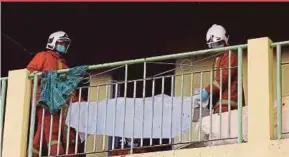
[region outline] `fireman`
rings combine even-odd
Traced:
[[[232,110],[237,109],[238,105],[237,106],[238,96],[238,74],[236,66],[237,66],[238,62],[237,54],[232,51],[229,59],[229,51],[225,51],[225,52],[216,57],[214,64],[214,68],[216,71],[214,75],[214,79],[212,83],[212,93],[210,93],[210,85],[207,85],[205,89],[201,90],[200,95],[203,101],[210,99],[209,98],[211,94],[213,98],[213,107],[214,113],[225,112],[229,111],[229,104]],[[220,25],[214,24],[209,29],[207,32],[206,37],[207,44],[209,48],[217,48],[229,46],[228,39],[229,41],[229,37],[224,27]],[[230,59],[231,68],[232,69],[228,70],[229,66],[229,61]],[[229,83],[229,76],[232,78]],[[229,89],[228,82],[230,85],[230,94]],[[230,71],[231,75],[228,74]],[[221,91],[219,90],[222,86]],[[220,98],[221,95],[221,100]],[[229,101],[230,98],[230,103]]]
[[[41,125],[42,121],[42,111],[44,108],[40,106],[37,106],[36,111],[36,130],[33,141],[33,156],[39,156],[39,148],[42,147],[46,148],[50,147],[50,155],[54,156],[57,155],[57,148],[59,144],[59,154],[63,154],[67,151],[65,150],[66,146],[66,132],[65,123],[66,111],[67,107],[65,104],[62,111],[63,113],[61,118],[60,116],[60,112],[53,115],[52,121],[53,125],[50,130],[50,125],[51,115],[49,111],[45,109],[44,117],[43,134],[43,139],[42,146],[40,146]],[[69,47],[71,43],[71,40],[65,32],[61,31],[54,32],[50,35],[46,46],[46,51],[38,52],[30,62],[26,68],[31,72],[40,72],[54,70],[64,69],[68,68],[68,67],[64,59],[64,57],[67,53]],[[69,154],[74,153],[75,143],[75,132],[71,129],[70,133],[69,144],[69,151],[68,149]],[[59,119],[62,118],[61,135],[60,141],[58,141]],[[37,90],[37,100],[39,100],[40,94],[40,83]],[[49,143],[50,137],[50,131],[52,131],[51,140]],[[75,96],[75,93],[72,101],[76,101]]]

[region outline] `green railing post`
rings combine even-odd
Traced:
[[[281,96],[282,90],[282,85],[281,78],[282,74],[281,67],[281,46],[279,43],[276,48],[277,49],[276,60],[277,60],[276,63],[277,68],[276,75],[276,83],[277,101],[277,139],[281,139],[282,137],[282,101],[282,94]]]
[[[0,109],[0,157],[2,157],[2,151],[3,135],[3,129],[4,125],[3,127],[4,121],[4,110],[6,94],[6,90],[7,80],[3,80],[5,79],[1,80],[1,94]]]
[[[32,103],[31,109],[30,122],[29,138],[28,153],[28,157],[32,157],[33,155],[33,141],[34,133],[36,113],[36,104],[37,106],[36,100],[37,102],[36,98],[37,90],[38,80],[38,76],[36,75],[34,75],[33,86]]]
[[[243,131],[242,124],[242,117],[243,97],[243,93],[242,89],[243,85],[243,74],[242,76],[243,70],[243,56],[242,49],[240,46],[238,49],[238,110],[237,114],[238,134],[238,143],[242,143],[243,139],[242,129]]]

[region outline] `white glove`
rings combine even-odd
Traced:
[[[209,99],[205,100],[202,100],[202,102],[199,100],[201,99],[200,92],[202,89],[196,89],[195,88],[193,97],[194,107],[197,108],[200,106],[203,106],[201,107],[206,108],[209,104]]]

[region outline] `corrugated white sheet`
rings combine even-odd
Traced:
[[[66,121],[66,124],[75,129],[81,133],[85,133],[87,131],[88,134],[115,136],[130,138],[134,135],[134,138],[141,138],[143,128],[143,138],[151,138],[149,137],[158,138],[169,138],[177,136],[189,129],[192,121],[191,116],[192,106],[198,107],[199,95],[195,95],[191,97],[180,97],[171,97],[167,95],[157,95],[157,96],[145,98],[145,105],[142,98],[126,98],[126,103],[123,97],[115,99],[104,100],[96,102],[84,102],[71,104]],[[142,127],[143,117],[143,106],[144,108],[144,127]],[[135,116],[133,121],[133,113],[135,107]],[[113,123],[115,119],[115,130]],[[204,106],[209,102],[204,102]],[[125,126],[123,124],[125,119]],[[114,116],[116,112],[116,118]],[[163,119],[161,118],[163,113]],[[107,125],[105,126],[105,120]],[[134,123],[134,130],[133,126]]]

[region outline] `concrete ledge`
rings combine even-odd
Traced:
[[[140,154],[129,155],[126,157],[193,157],[247,157],[288,157],[289,153],[289,148],[288,150],[289,143],[289,139],[285,139],[283,140],[278,140],[274,141],[264,142],[261,141],[258,145],[258,146],[250,144],[251,143],[238,144],[224,145],[220,146],[206,147],[200,148],[186,149],[169,151],[161,152],[150,153]]]

